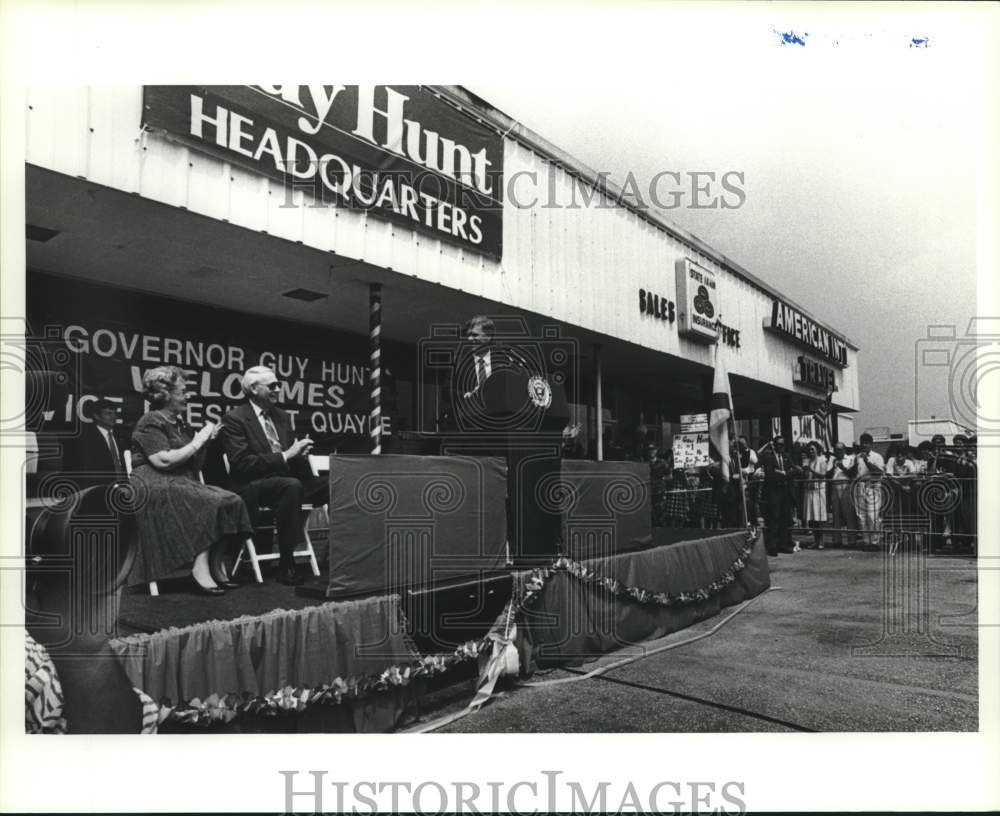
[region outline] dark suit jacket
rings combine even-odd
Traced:
[[[233,409],[224,416],[220,434],[225,452],[228,457],[232,489],[238,492],[254,481],[272,476],[291,476],[304,480],[311,478],[312,474],[307,462],[299,457],[287,463],[282,454],[272,451],[252,405],[248,402]],[[275,407],[271,415],[283,449],[287,449],[294,442],[295,434],[288,414]]]
[[[784,474],[778,473],[779,465],[777,455],[773,449],[769,448],[760,454],[759,461],[759,465],[763,468],[765,481],[773,481],[785,482],[794,476],[792,461],[787,453],[782,454]]]
[[[778,465],[777,454],[770,448],[760,454],[759,463],[764,472],[763,495],[768,501],[772,498],[783,496],[793,503],[796,497],[794,490],[795,480],[802,477],[802,468],[794,462],[787,452],[782,453],[785,474],[777,473]],[[787,512],[792,513],[790,506]]]
[[[453,367],[449,375],[443,382],[441,413],[437,418],[442,431],[454,431],[459,429],[458,416],[466,411],[467,394],[474,399],[479,395],[481,385],[478,380],[475,347],[471,344],[463,344],[457,349]],[[507,348],[495,344],[490,346],[490,376],[502,369],[523,369],[524,363],[520,356],[511,354]]]
[[[479,387],[477,367],[477,357],[474,346],[467,346],[460,350],[453,374],[452,381],[452,387],[459,397],[466,393],[475,392]],[[521,351],[501,345],[494,344],[489,347],[490,359],[490,376],[502,370],[529,371],[532,367]]]
[[[64,452],[63,472],[77,474],[82,486],[113,480],[118,475],[124,475],[124,459],[121,472],[116,470],[110,450],[104,437],[96,424],[83,425],[80,436],[67,442]],[[124,444],[119,434],[112,430],[121,457],[130,446]]]

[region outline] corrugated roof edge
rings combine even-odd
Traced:
[[[461,86],[436,85],[426,86],[439,94],[474,118],[480,118],[493,126],[502,134],[520,142],[533,151],[612,198],[617,204],[631,211],[686,244],[695,251],[709,257],[721,266],[770,296],[780,299],[843,340],[853,350],[858,351],[859,347],[845,335],[738,264],[694,235],[674,224],[655,211],[637,207],[624,198],[622,190],[612,183],[602,180],[595,171],[475,94]]]

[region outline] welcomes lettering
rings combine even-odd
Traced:
[[[310,435],[325,447],[344,444],[350,437],[364,443],[369,432],[366,338],[273,320],[249,322],[247,316],[224,310],[31,273],[28,277],[28,314],[31,325],[45,328],[52,354],[60,350],[70,356],[63,367],[71,375],[65,400],[53,408],[52,427],[71,427],[88,416],[87,405],[102,396],[120,402],[122,423],[130,427],[149,407],[142,396],[142,375],[157,365],[174,365],[185,371],[188,386],[187,421],[196,428],[206,421],[219,421],[225,412],[242,400],[241,374],[252,365],[272,366],[280,382],[279,403],[290,415],[297,433]],[[391,433],[395,404],[393,377],[383,368],[383,432]],[[400,360],[398,351],[387,347],[387,355]]]

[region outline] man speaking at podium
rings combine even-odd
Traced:
[[[557,335],[532,338],[526,331],[500,335],[514,341],[501,345],[496,342],[494,321],[483,315],[476,315],[465,324],[463,346],[456,359],[452,390],[458,429],[450,452],[476,456],[500,456],[507,465],[507,533],[510,557],[518,563],[548,562],[558,553],[562,519],[561,510],[540,498],[540,485],[557,483],[560,478],[562,433],[568,421],[568,406],[560,380],[547,370],[546,360],[568,356],[555,347]],[[526,322],[515,319],[518,324],[526,330]],[[547,342],[552,353],[546,356]]]
[[[470,352],[459,361],[458,370],[458,381],[463,390],[463,398],[468,399],[479,393],[482,386],[494,372],[505,369],[523,371],[528,369],[527,363],[522,356],[509,348],[497,346],[495,342],[495,323],[486,315],[475,315],[466,323],[464,333]]]

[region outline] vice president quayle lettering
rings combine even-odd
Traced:
[[[143,124],[153,132],[180,139],[205,153],[281,181],[287,189],[285,206],[296,206],[292,190],[303,190],[313,199],[306,207],[338,206],[359,210],[492,257],[500,259],[502,243],[503,144],[499,134],[450,105],[424,86],[261,85],[253,86],[144,86]]]

